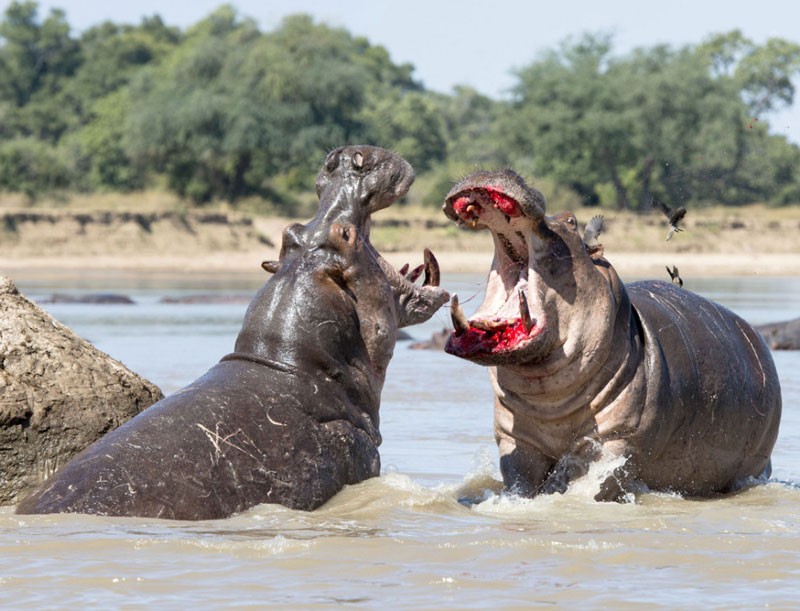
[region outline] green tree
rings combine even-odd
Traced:
[[[145,66],[159,64],[179,45],[181,38],[179,30],[165,26],[159,16],[143,19],[139,26],[118,25],[107,22],[88,30],[80,39],[83,61],[65,88],[65,93],[71,100],[76,111],[75,126],[59,141],[59,147],[65,150],[67,158],[73,160],[73,183],[76,188],[89,191],[99,189],[104,190],[127,191],[143,187],[145,183],[145,171],[124,151],[125,122],[130,110],[130,97],[126,86]]]
[[[538,173],[547,174],[592,199],[607,184],[613,190],[617,207],[647,209],[654,195],[674,201],[717,201],[732,203],[770,198],[797,179],[790,169],[793,148],[750,128],[753,109],[772,109],[792,100],[791,77],[794,73],[794,50],[785,41],[770,41],[763,47],[754,47],[737,32],[712,39],[704,45],[675,50],[666,46],[637,50],[625,58],[612,58],[610,37],[589,35],[575,43],[567,43],[521,71],[511,110],[501,120],[512,153],[518,160],[530,156]],[[771,180],[760,179],[746,168],[760,166],[756,154],[769,159],[782,171],[767,172]]]
[[[610,62],[611,40],[609,36],[592,35],[584,37],[576,43],[564,43],[560,50],[547,53],[543,58],[518,72],[519,83],[513,90],[512,110],[501,117],[504,124],[501,133],[508,144],[511,161],[534,167],[538,173],[551,176],[585,195],[588,202],[595,197],[595,186],[610,181],[616,189],[618,207],[629,208],[629,196],[623,180],[623,169],[631,166],[635,155],[630,137],[631,117],[618,92],[622,76]]]
[[[67,188],[69,181],[69,169],[59,157],[53,147],[32,138],[19,138],[0,141],[0,190],[23,193],[33,200],[42,192]]]
[[[433,163],[443,161],[447,151],[447,145],[444,134],[445,126],[437,101],[432,95],[417,91],[405,92],[393,89],[371,103],[364,110],[362,115],[370,140],[386,147],[391,148],[409,161],[418,173],[430,168]]]
[[[6,10],[4,19],[0,24],[0,103],[5,120],[2,130],[6,136],[30,136],[55,143],[70,125],[70,106],[64,98],[62,91],[65,83],[72,77],[80,62],[80,51],[78,43],[70,35],[70,29],[62,10],[53,10],[43,22],[39,22],[36,2],[13,2]]]
[[[224,6],[188,31],[181,45],[161,66],[143,71],[131,86],[132,107],[126,123],[128,153],[149,167],[166,174],[170,188],[201,203],[218,197],[233,201],[249,194],[270,195],[270,181],[279,174],[289,175],[290,183],[310,185],[326,150],[343,143],[359,141],[370,136],[362,111],[370,92],[409,84],[407,67],[393,67],[385,52],[344,31],[315,23],[305,14],[287,18],[276,31],[262,35],[251,20],[241,20],[232,7]]]
[[[496,166],[510,163],[504,153],[505,146],[500,145],[496,132],[498,120],[507,105],[493,100],[470,87],[456,86],[451,95],[437,95],[439,106],[438,112],[444,124],[443,137],[447,147],[446,156],[448,160],[462,164]]]

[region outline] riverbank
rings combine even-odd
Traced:
[[[57,270],[149,271],[155,273],[262,274],[260,262],[278,257],[283,229],[292,222],[305,222],[301,219],[248,215],[229,210],[207,211],[167,211],[85,210],[49,208],[18,209],[0,206],[0,271],[9,275],[41,275]],[[586,208],[575,212],[582,225],[597,213],[605,214],[605,229],[600,240],[605,245],[605,256],[624,278],[668,278],[665,267],[677,266],[683,278],[718,276],[800,276],[800,207],[778,209],[755,206],[741,208],[710,208],[694,210],[686,218],[686,230],[666,242],[666,222],[659,214],[642,215]],[[421,263],[423,248],[430,247],[437,257],[443,273],[487,271],[491,265],[493,246],[490,233],[458,228],[434,208],[396,206],[374,216],[371,241],[393,265]]]
[[[241,252],[219,252],[211,254],[185,256],[172,254],[123,256],[105,255],[101,256],[31,257],[24,258],[0,257],[0,272],[11,276],[39,277],[53,273],[99,271],[124,273],[129,272],[223,274],[264,274],[260,267],[261,261],[277,258],[276,248]],[[800,253],[755,253],[741,254],[719,253],[625,253],[607,253],[607,257],[624,279],[645,278],[669,279],[665,267],[677,266],[684,281],[697,277],[771,276],[800,276]],[[492,261],[492,252],[465,252],[440,251],[433,249],[443,273],[464,273],[488,271]],[[387,252],[384,257],[397,268],[406,263],[417,264],[422,262],[422,252]]]

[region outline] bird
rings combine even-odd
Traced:
[[[683,285],[683,281],[680,277],[678,268],[674,264],[671,270],[670,270],[669,266],[666,266],[666,269],[671,279],[673,284],[675,284],[680,287],[684,286]]]
[[[583,240],[590,256],[600,252],[602,255],[603,246],[599,244],[598,239],[603,230],[604,220],[603,215],[594,215],[587,224],[584,231]]]
[[[668,219],[670,227],[666,240],[671,240],[674,234],[683,230],[679,225],[687,213],[685,207],[680,207],[674,210],[662,202],[652,199],[653,203],[657,206]]]

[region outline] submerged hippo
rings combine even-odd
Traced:
[[[495,435],[501,458],[501,470],[506,487],[525,496],[562,491],[600,457],[621,465],[607,478],[596,498],[600,500],[620,499],[638,483],[654,489],[701,496],[736,489],[745,479],[770,475],[770,455],[778,433],[781,408],[779,381],[768,349],[756,330],[722,306],[669,283],[654,280],[624,286],[598,246],[588,247],[579,234],[577,221],[571,213],[545,217],[543,196],[510,170],[476,173],[457,184],[446,197],[444,212],[451,219],[474,228],[490,228],[496,248],[484,302],[468,321],[454,296],[451,311],[455,329],[444,349],[451,354],[488,366],[495,393]]]
[[[274,274],[251,302],[233,352],[191,385],[160,401],[84,451],[18,505],[17,513],[77,512],[105,515],[184,519],[223,518],[261,503],[276,503],[306,511],[319,507],[345,486],[380,474],[379,402],[386,369],[393,352],[398,328],[426,320],[450,298],[438,285],[438,268],[432,256],[426,252],[426,284],[414,286],[380,257],[369,242],[369,214],[387,206],[406,193],[414,178],[412,167],[400,157],[374,146],[343,147],[330,153],[316,181],[321,210],[307,225],[294,224],[284,231],[280,261],[265,264]]]

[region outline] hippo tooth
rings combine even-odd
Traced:
[[[524,291],[522,290],[518,291],[520,310],[520,316],[526,331],[528,334],[534,326],[534,321],[531,316],[529,309],[527,298]]]
[[[412,283],[416,281],[419,278],[423,271],[425,266],[423,265],[419,265],[410,271],[406,276],[407,280]]]
[[[458,296],[455,293],[452,297],[451,306],[451,316],[454,328],[455,335],[458,337],[469,330],[469,324],[464,313],[459,304]]]
[[[425,272],[425,276],[423,284],[425,286],[439,286],[440,280],[440,272],[438,262],[434,255],[429,249],[425,248],[424,250]]]

